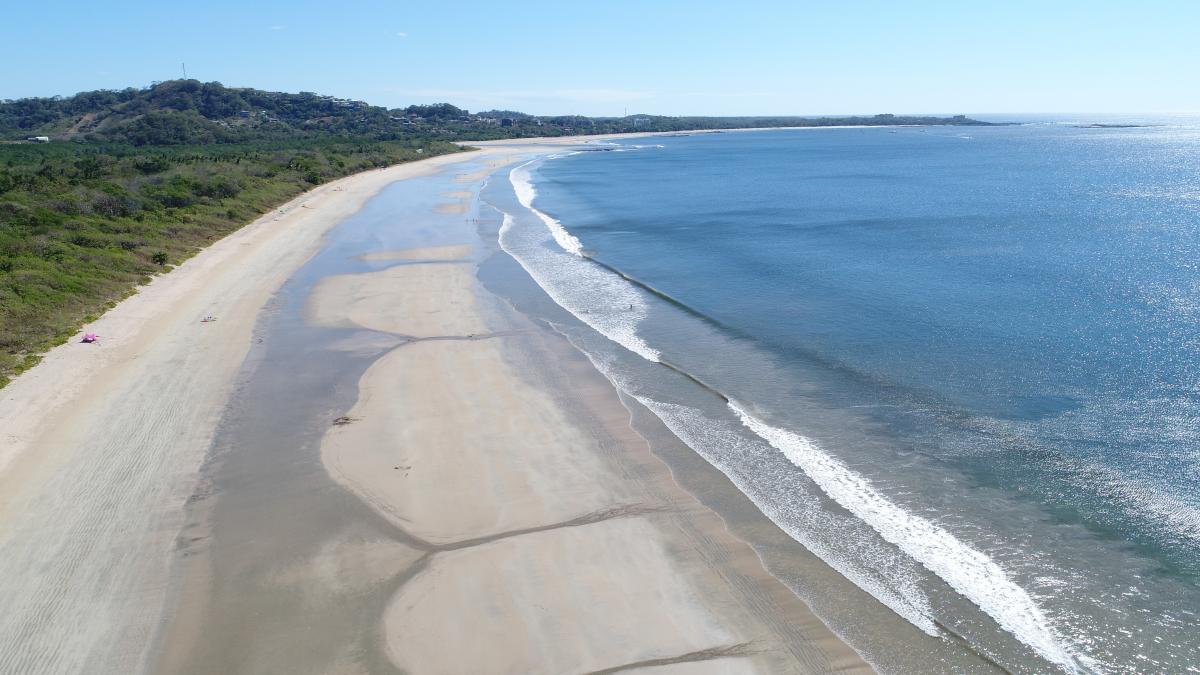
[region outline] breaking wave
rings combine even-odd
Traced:
[[[528,168],[529,164],[536,160],[532,160],[513,169],[510,173],[510,178],[519,202],[527,209],[534,214],[544,223],[558,245],[564,250],[576,256],[582,257],[582,244],[576,237],[572,235],[555,219],[534,207],[533,200],[536,195],[536,190],[533,186]]]
[[[887,541],[897,546],[987,613],[1002,627],[1048,660],[1072,672],[1093,668],[1089,660],[1070,650],[1042,610],[1028,593],[1010,579],[1003,569],[988,556],[966,544],[944,529],[921,517],[902,509],[874,488],[868,480],[822,450],[810,439],[766,423],[752,415],[736,402],[730,400],[729,405],[745,426],[781,452],[815,482],[831,498],[870,526]]]
[[[800,469],[827,496],[855,517],[836,523],[815,521],[819,508],[787,509],[787,499],[767,494],[749,478],[748,467],[737,467],[737,444],[753,443],[720,421],[709,418],[696,409],[658,401],[635,392],[592,354],[587,354],[609,379],[652,411],[677,436],[732,480],[768,517],[841,574],[928,635],[941,633],[918,579],[896,562],[897,554],[858,535],[839,549],[839,544],[814,535],[815,525],[846,529],[850,522],[869,527],[883,540],[939,578],[994,619],[998,625],[1046,659],[1071,673],[1095,670],[1097,663],[1070,646],[1033,597],[1013,580],[997,562],[938,525],[897,505],[859,474],[803,436],[763,422],[733,400],[727,403],[742,425]],[[558,248],[550,245],[545,231],[518,226],[512,215],[504,212],[499,243],[559,305],[603,336],[651,362],[663,363],[661,353],[639,337],[637,328],[649,311],[646,298],[632,283],[584,256],[582,243],[558,221],[532,206],[536,193],[529,170],[530,161],[515,168],[509,174],[518,201],[543,223]],[[809,496],[807,507],[816,507],[815,496]],[[793,493],[791,497],[804,503],[804,495]],[[808,518],[804,527],[797,526],[798,518]],[[856,553],[868,560],[855,560]]]

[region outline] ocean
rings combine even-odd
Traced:
[[[497,173],[481,196],[503,221],[499,243],[567,314],[547,317],[616,385],[631,405],[646,409],[735,484],[766,516],[867,597],[825,598],[816,609],[823,620],[884,672],[964,672],[1200,672],[1200,160],[1200,121],[1191,118],[1121,119],[1147,126],[1087,128],[1092,117],[989,127],[799,129],[684,135],[599,142]],[[902,658],[879,637],[886,633],[917,645]],[[788,578],[802,598],[823,592]]]

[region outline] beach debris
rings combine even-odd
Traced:
[[[339,416],[333,420],[333,426],[342,426],[347,425],[353,422],[358,421],[358,418],[354,418],[349,416]]]
[[[200,322],[203,323],[215,322],[217,320],[216,316],[208,315],[203,318],[202,318]]]
[[[86,332],[83,336],[81,340],[82,343],[97,343],[100,337],[96,334],[91,332]]]

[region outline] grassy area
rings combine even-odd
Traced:
[[[70,338],[83,323],[89,322],[158,274],[294,196],[329,180],[364,170],[460,150],[453,143],[423,139],[358,141],[342,138],[192,146],[180,145],[156,147],[67,143],[31,144],[0,144],[0,386],[39,361],[41,352]]]

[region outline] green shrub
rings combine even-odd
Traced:
[[[89,322],[162,271],[311,186],[376,165],[386,165],[415,158],[408,141],[293,139],[232,145],[176,145],[137,149],[130,146],[56,143],[38,145],[0,144],[0,253],[0,382],[30,363],[26,358],[71,337],[82,323]],[[457,145],[431,144],[429,154],[459,151]]]

